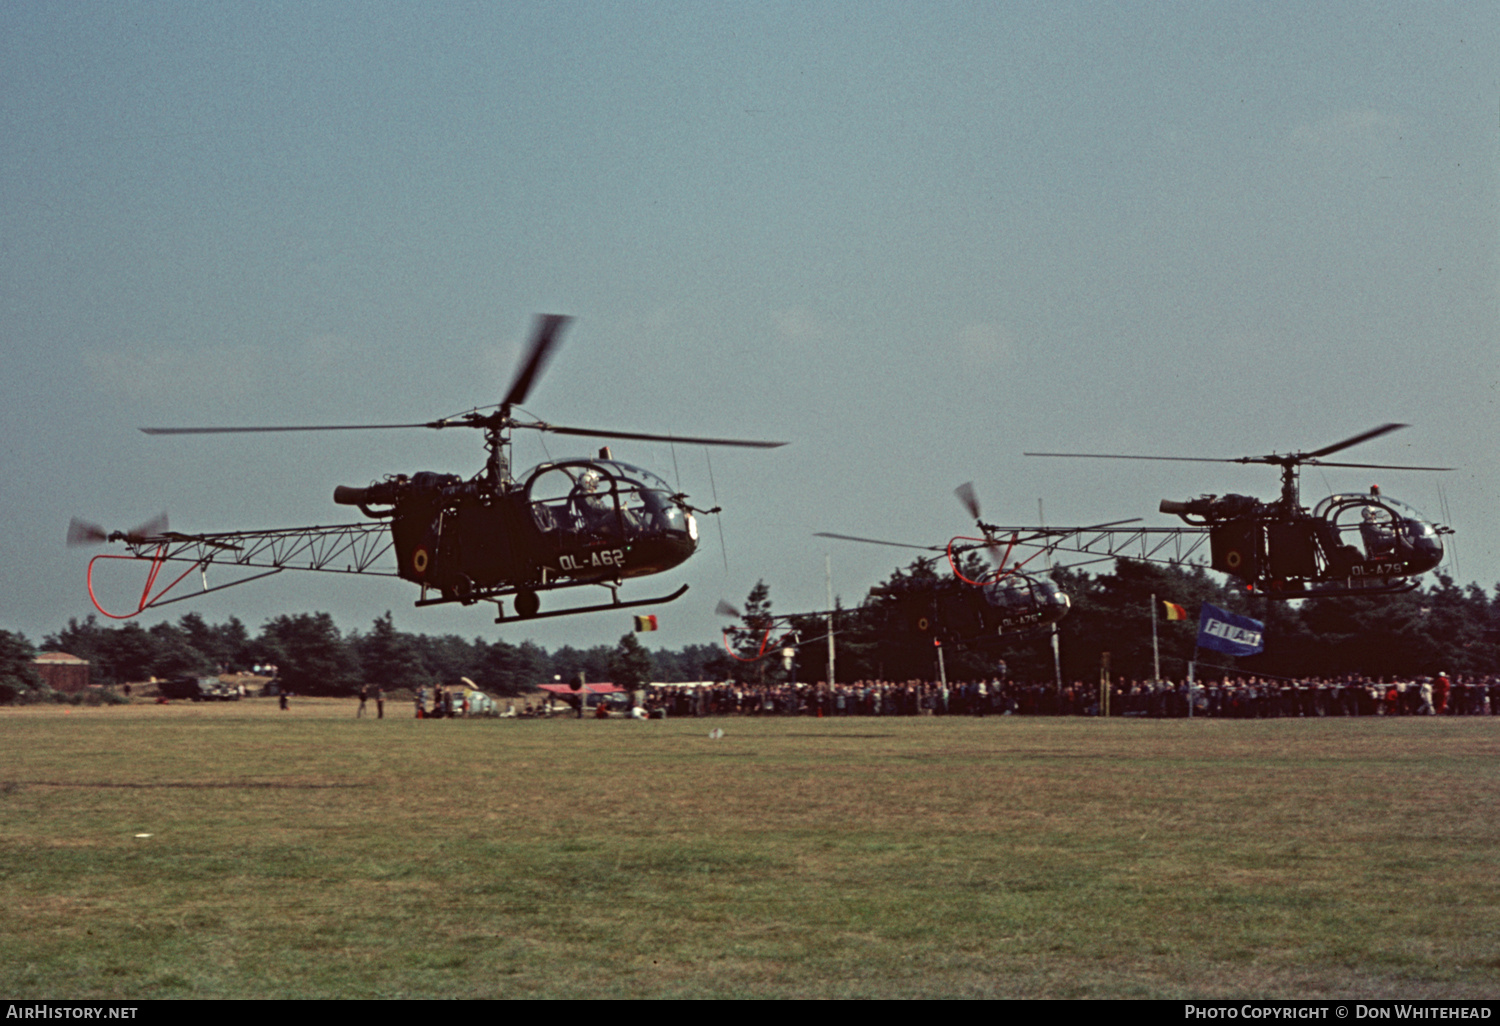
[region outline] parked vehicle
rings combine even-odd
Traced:
[[[187,699],[193,701],[237,701],[240,697],[238,688],[234,685],[223,682],[219,677],[199,677],[186,675],[169,679],[159,685],[160,694],[167,699]]]

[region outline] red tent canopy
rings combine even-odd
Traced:
[[[581,690],[594,695],[604,694],[623,693],[626,689],[611,683],[586,683]],[[571,695],[580,693],[567,684],[540,684],[540,689],[558,695]]]

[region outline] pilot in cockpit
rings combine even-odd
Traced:
[[[613,531],[615,524],[614,512],[608,498],[601,491],[601,474],[592,467],[581,474],[569,498],[569,507],[582,530],[594,533],[607,533]]]
[[[1367,558],[1374,559],[1391,555],[1396,547],[1396,535],[1390,522],[1381,522],[1380,515],[1381,511],[1367,506],[1363,511],[1360,532],[1365,548]]]

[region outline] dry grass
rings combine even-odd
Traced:
[[[1138,722],[1019,720],[414,721],[407,707],[388,704],[386,721],[353,719],[354,703],[296,699],[285,714],[270,700],[225,704],[0,710],[0,992],[18,997],[309,996],[504,996],[1491,997],[1500,983],[1500,916],[1496,916],[1498,719]]]

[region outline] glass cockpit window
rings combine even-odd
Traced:
[[[689,526],[685,512],[674,499],[664,480],[641,468],[611,460],[592,460],[541,465],[529,473],[527,489],[532,517],[538,528],[544,532],[565,531],[585,539],[627,540],[666,533],[689,534]]]
[[[1347,547],[1352,557],[1374,560],[1389,559],[1418,560],[1435,564],[1441,556],[1442,545],[1435,528],[1410,506],[1387,496],[1353,493],[1329,496],[1317,505],[1314,515],[1331,523],[1340,543]]]
[[[997,582],[994,582],[987,586],[987,598],[992,605],[1007,609],[1024,609],[1032,606],[1033,598],[1030,585],[1024,578],[1009,577]]]
[[[661,478],[646,469],[617,461],[598,461],[599,466],[609,468],[618,478],[618,495],[626,534],[632,537],[670,533],[687,534],[688,530],[685,513],[673,498],[672,492]]]
[[[670,493],[668,486],[663,480],[650,471],[633,465],[611,460],[594,461],[596,466],[609,469],[612,474],[623,482],[627,482],[637,487]]]
[[[533,521],[543,532],[566,532],[585,540],[591,537],[609,540],[618,537],[621,527],[617,498],[617,482],[607,469],[586,463],[547,465],[533,472],[527,487]]]

